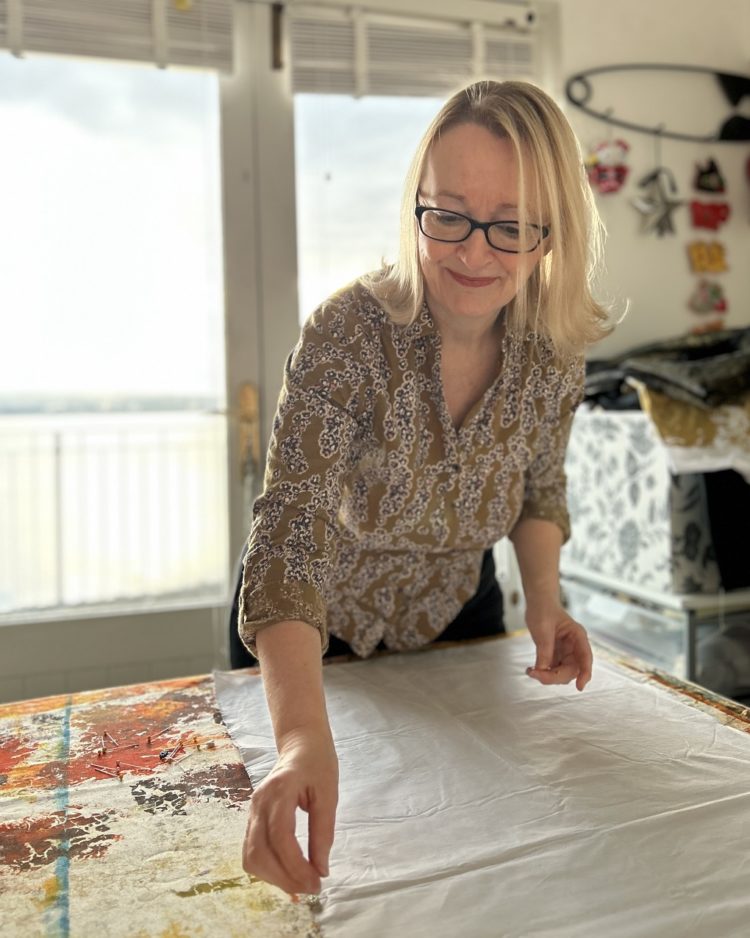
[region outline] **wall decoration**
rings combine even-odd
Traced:
[[[723,313],[727,311],[728,306],[723,293],[723,288],[719,283],[703,278],[699,280],[694,292],[691,296],[688,304],[693,311],[698,313],[715,312]]]
[[[730,207],[728,203],[704,203],[697,201],[690,201],[690,207],[693,227],[716,230],[727,221],[730,215]]]
[[[631,203],[642,216],[641,231],[645,233],[656,232],[658,236],[675,232],[672,216],[673,211],[683,204],[682,200],[670,198],[669,192],[674,195],[677,189],[673,174],[665,167],[657,166],[657,168],[642,178],[638,185],[644,190],[643,194],[632,200]]]
[[[688,302],[690,309],[697,313],[715,313],[722,314],[726,312],[728,307],[721,284],[703,278],[698,281],[695,289]]]
[[[725,184],[723,176],[716,161],[711,157],[705,164],[696,164],[696,172],[693,185],[696,190],[713,193],[725,193]]]
[[[709,273],[714,274],[724,272],[728,269],[725,258],[725,252],[723,244],[719,242],[712,242],[694,241],[687,246],[691,270],[695,273]]]
[[[659,134],[666,138],[697,142],[738,142],[750,140],[750,118],[733,112],[725,116],[716,129],[701,132],[696,128],[696,133],[685,133],[671,129],[663,123],[656,127],[633,120],[625,120],[615,112],[611,106],[598,110],[589,105],[593,95],[592,76],[616,73],[618,86],[627,90],[626,74],[631,72],[652,73],[653,96],[659,96],[659,77],[668,72],[701,78],[718,88],[728,105],[735,109],[745,96],[750,95],[750,77],[693,65],[659,64],[638,63],[601,66],[576,73],[568,79],[565,90],[569,101],[590,116],[617,126],[644,133]],[[666,114],[670,113],[669,101],[665,100],[664,106]]]
[[[691,335],[701,336],[719,332],[726,328],[724,314],[720,313],[709,312],[704,314],[696,314],[697,321],[689,331]]]
[[[602,194],[610,194],[618,191],[622,188],[630,168],[626,165],[627,155],[630,148],[628,143],[621,139],[614,139],[610,138],[596,145],[588,156],[586,163],[589,180],[593,188]]]

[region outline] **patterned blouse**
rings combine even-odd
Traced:
[[[503,338],[503,366],[497,378],[456,431],[442,394],[440,334],[426,305],[411,326],[395,325],[381,305],[360,280],[333,295],[310,316],[287,363],[269,451],[262,496],[255,501],[240,603],[240,635],[252,652],[257,630],[282,620],[305,620],[320,631],[325,651],[328,631],[349,643],[358,656],[368,656],[382,639],[390,649],[405,650],[431,642],[448,625],[477,589],[483,551],[510,532],[521,518],[542,518],[555,522],[569,536],[563,463],[573,413],[583,394],[583,357],[561,368],[547,339],[535,334]]]

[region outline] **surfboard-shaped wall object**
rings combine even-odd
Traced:
[[[597,67],[577,72],[568,79],[565,90],[569,101],[590,116],[633,131],[658,135],[662,137],[702,143],[750,142],[750,76],[715,70],[703,66],[662,64],[622,64]],[[746,110],[745,114],[738,112],[738,106]]]

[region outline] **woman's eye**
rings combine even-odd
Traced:
[[[515,222],[500,222],[502,223],[497,223],[492,227],[505,237],[509,238],[518,239],[520,235],[520,230],[519,225]]]
[[[464,219],[459,215],[446,212],[436,212],[435,215],[436,220],[439,224],[447,226],[456,226],[464,223]]]

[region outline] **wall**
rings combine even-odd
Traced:
[[[0,702],[204,673],[215,667],[226,667],[227,611],[224,607],[196,607],[191,608],[142,610],[111,615],[87,615],[72,620],[22,621],[0,625]]]
[[[679,207],[674,214],[676,234],[660,237],[639,233],[640,217],[628,201],[639,193],[637,181],[655,166],[655,137],[613,127],[614,136],[623,136],[630,145],[630,176],[619,194],[596,197],[609,234],[606,252],[607,274],[601,295],[609,294],[622,306],[629,299],[630,310],[613,335],[597,346],[592,355],[606,356],[638,344],[685,333],[697,320],[686,305],[698,277],[689,268],[686,247],[691,240],[719,240],[724,242],[729,271],[714,278],[722,283],[729,307],[725,320],[727,327],[750,326],[750,264],[747,259],[750,236],[750,186],[745,175],[745,164],[750,156],[750,143],[697,144],[663,139],[660,163],[672,169],[679,187],[677,198],[713,201],[713,197],[691,189],[695,162],[713,154],[721,167],[728,185],[726,196],[733,214],[718,233],[692,228],[688,207]],[[601,65],[640,62],[700,65],[750,76],[750,4],[745,0],[727,0],[709,5],[698,0],[631,0],[626,4],[605,4],[598,0],[560,0],[562,85],[576,71]],[[606,95],[600,103],[596,84],[592,103],[643,115],[644,122],[696,127],[696,133],[718,128],[731,109],[714,86],[683,76],[665,75],[656,82],[651,74],[647,83],[629,75],[617,87],[600,85]],[[608,137],[608,126],[568,104],[566,110],[584,148]],[[746,99],[739,111],[750,117],[750,100]]]

